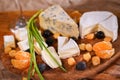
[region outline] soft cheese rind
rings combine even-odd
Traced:
[[[76,42],[72,39],[67,40],[69,39],[66,37],[58,37],[58,53],[60,57],[60,58],[65,59],[73,56],[80,55],[80,51],[78,46]],[[61,44],[60,45],[60,43],[61,43]]]
[[[50,7],[44,11],[39,15],[40,25],[43,29],[48,29],[54,33],[58,32],[64,36],[70,37],[74,37],[78,38],[79,34],[78,26],[70,17],[59,5],[54,5]]]
[[[52,68],[56,68],[59,67],[57,63],[56,65],[56,63],[51,57],[48,52],[45,51],[47,50],[42,50],[41,53],[41,57],[44,62],[49,66]],[[59,64],[62,65],[62,63],[54,48],[55,47],[50,46],[52,47],[48,47],[49,51],[50,51],[52,56],[56,59]]]
[[[114,42],[117,38],[118,34],[118,23],[117,18],[113,13],[106,11],[90,11],[92,12],[87,12],[82,15],[80,19],[80,29],[79,27],[80,31],[80,33],[82,40],[84,37],[84,36],[92,32],[98,31],[102,31],[106,34],[104,35],[110,37],[113,39]]]

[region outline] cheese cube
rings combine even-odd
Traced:
[[[93,32],[98,31],[103,31],[105,34],[105,36],[110,37],[111,37],[114,42],[117,38],[118,34],[118,23],[117,18],[113,13],[106,11],[93,11],[91,12],[87,12],[82,15],[80,19],[80,29],[79,27],[81,38],[83,39],[85,36],[86,35]]]
[[[19,48],[24,51],[28,49],[29,49],[29,44],[27,39],[22,41],[21,41],[17,43]]]
[[[43,29],[48,29],[52,32],[55,33],[59,33],[64,36],[70,37],[74,37],[78,38],[79,34],[78,26],[70,17],[59,5],[54,5],[50,7],[44,11],[39,15],[40,25]]]
[[[22,41],[28,39],[27,33],[27,29],[25,28],[22,28],[15,30],[14,34],[15,32],[15,36],[18,41]]]
[[[15,48],[16,47],[15,42],[14,36],[12,35],[5,35],[4,38],[4,48],[8,47]]]

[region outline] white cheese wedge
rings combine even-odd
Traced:
[[[58,53],[61,59],[62,58],[63,59],[68,58],[73,56],[80,55],[80,50],[76,42],[72,39],[70,39],[68,40],[66,36],[66,38],[64,37],[59,37],[58,40]],[[67,40],[67,41],[66,42],[66,40]],[[61,44],[60,45],[60,43],[61,43]]]
[[[68,37],[58,37],[58,50],[60,50],[64,45],[65,44],[68,42]]]
[[[118,34],[118,23],[117,18],[113,13],[106,11],[93,11],[89,12],[85,12],[81,17],[80,20],[80,26],[79,31],[80,29],[80,35],[83,40],[84,36],[92,32],[98,31],[102,31],[106,34],[104,35],[110,37],[113,39],[114,42],[117,38]]]
[[[39,45],[38,42],[34,42],[34,48],[35,52],[39,55],[41,55],[41,50],[42,50]],[[43,42],[46,47],[48,47],[48,45],[44,42]]]
[[[12,35],[5,35],[4,38],[4,48],[8,47],[15,48],[16,47],[15,42],[14,36]]]
[[[19,48],[20,48],[20,50],[24,51],[29,49],[29,46],[27,38],[26,40],[21,41],[17,43]]]
[[[14,34],[15,32],[15,36],[18,41],[22,41],[28,39],[27,33],[27,29],[25,28],[20,28],[16,30],[15,30]]]
[[[74,37],[78,38],[79,34],[78,26],[70,17],[59,5],[54,5],[50,7],[44,11],[39,15],[40,25],[43,29],[48,29],[52,32],[55,33],[59,33],[64,36],[70,37]]]
[[[50,56],[44,49],[43,51],[42,49],[41,54],[42,58],[41,56],[42,59],[46,64],[52,68],[56,68],[59,67]],[[54,48],[55,47],[48,47],[49,50],[53,56],[58,62],[61,66],[62,64],[62,63]]]
[[[29,44],[27,39],[22,41],[21,41],[17,43],[19,48],[21,49],[19,50],[25,51],[29,49]],[[41,49],[38,43],[35,41],[34,44],[34,48],[35,52],[39,55],[41,54]],[[49,46],[45,43],[43,44],[47,47]]]

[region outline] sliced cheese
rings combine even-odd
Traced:
[[[66,37],[58,37],[58,43],[59,47],[58,45],[58,50],[60,50],[64,45],[65,44],[68,42],[68,38]]]
[[[17,43],[19,48],[20,48],[20,50],[24,51],[29,49],[29,44],[27,39],[22,41],[21,41]]]
[[[76,42],[73,39],[68,40],[67,42],[65,40],[62,40],[62,37],[58,38],[58,54],[59,54],[60,58],[65,59],[65,58],[69,58],[69,57],[75,56],[80,54],[80,51],[79,48]],[[61,43],[61,42],[65,44],[59,44],[59,43]],[[63,37],[63,39],[65,39],[65,37]],[[65,41],[63,42],[63,41]],[[62,46],[61,45],[62,45]]]
[[[54,33],[59,33],[64,36],[70,37],[74,37],[78,38],[79,34],[78,26],[70,17],[59,5],[54,5],[50,7],[44,11],[39,15],[40,22],[40,26],[44,29],[48,29]]]
[[[16,30],[15,29],[14,35],[15,33],[15,36],[18,41],[22,41],[28,39],[27,33],[27,29],[25,28],[20,28]]]
[[[104,35],[110,37],[113,39],[114,42],[117,38],[118,34],[118,25],[117,18],[113,13],[106,11],[90,11],[92,12],[87,12],[82,15],[80,19],[80,29],[79,27],[81,38],[83,39],[85,35],[86,35],[92,32],[98,31],[102,31],[106,34]]]
[[[5,35],[4,38],[4,48],[8,47],[15,48],[16,47],[15,42],[14,36],[12,35]]]
[[[21,49],[19,50],[25,51],[29,49],[29,44],[27,39],[22,41],[21,41],[17,43],[19,48]],[[34,48],[35,52],[39,55],[41,54],[41,49],[38,43],[35,41],[34,44]],[[49,46],[45,43],[43,44],[47,47]]]
[[[59,67],[51,57],[48,53],[47,51],[43,50],[41,52],[42,59],[46,64],[52,68],[56,68]],[[53,57],[57,60],[60,65],[62,65],[62,63],[54,48],[55,47],[48,47],[48,49],[51,53]]]

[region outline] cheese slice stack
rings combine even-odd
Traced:
[[[74,37],[78,38],[79,34],[78,26],[70,17],[59,5],[54,5],[50,7],[44,11],[39,15],[40,25],[43,29],[48,29],[52,32],[55,33],[59,33],[64,36],[70,37]]]
[[[80,52],[79,48],[77,44],[73,39],[69,39],[69,41],[67,37],[58,37],[58,53],[60,57],[60,58],[64,59],[67,58],[81,54],[80,53]]]
[[[102,31],[106,34],[104,35],[110,37],[113,39],[114,42],[117,38],[118,34],[118,25],[117,18],[113,13],[106,11],[90,11],[92,12],[87,12],[82,15],[80,19],[80,29],[79,27],[80,31],[80,33],[82,40],[84,37],[84,36],[92,32],[98,31]]]

